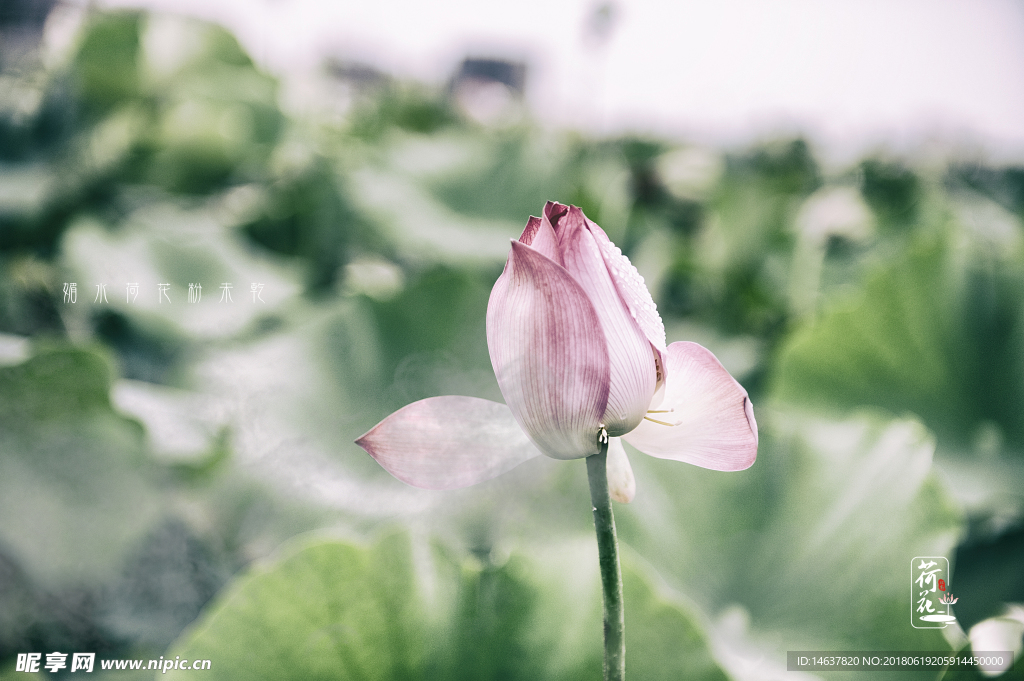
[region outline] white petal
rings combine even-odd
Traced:
[[[972,650],[975,655],[981,654],[985,651],[1003,651],[1012,652],[1014,658],[1019,658],[1024,647],[1024,606],[1016,605],[1008,605],[1003,616],[986,619],[974,625],[969,632],[969,638]],[[1011,667],[1008,662],[1003,669],[995,664],[986,671],[982,671],[983,675],[989,677],[998,677]]]
[[[659,407],[664,413],[649,414],[647,418],[663,422],[668,425],[645,420],[633,431],[623,436],[628,442],[644,453],[657,457],[682,461],[706,468],[725,471],[742,470],[752,465],[756,458],[758,435],[752,405],[746,392],[722,366],[710,351],[695,343],[677,342],[668,347],[668,376],[664,398]]]
[[[629,503],[633,500],[636,490],[636,484],[634,475],[626,453],[620,438],[610,438],[606,466],[610,498],[621,503]]]

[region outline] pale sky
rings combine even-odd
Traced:
[[[613,21],[604,42],[586,38],[585,26],[599,4],[590,0],[519,0],[515,2],[375,0],[340,2],[319,0],[101,0],[105,6],[144,6],[212,19],[228,26],[266,69],[281,74],[313,68],[326,56],[358,59],[397,74],[440,84],[465,55],[519,58],[529,63],[529,102],[537,118],[553,124],[579,127],[598,133],[640,130],[727,143],[748,141],[777,132],[803,132],[828,145],[862,151],[882,144],[901,150],[931,139],[980,146],[993,160],[1024,160],[1024,3],[1020,0],[699,0],[614,0]]]

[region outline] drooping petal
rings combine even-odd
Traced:
[[[390,415],[355,442],[396,478],[416,487],[439,490],[466,487],[495,477],[540,453],[522,430],[505,405],[477,398],[458,396],[445,396],[425,399],[408,405]]]
[[[610,361],[610,388],[607,409],[603,417],[609,434],[614,436],[621,435],[634,429],[641,420],[649,406],[656,387],[656,369],[650,345],[615,286],[608,266],[581,210],[571,206],[566,215],[560,218],[557,234],[565,268],[586,292],[596,311],[607,342]]]
[[[489,353],[502,394],[517,421],[543,453],[558,459],[584,458],[598,451],[597,436],[608,401],[609,385],[609,355],[603,332],[593,305],[585,292],[563,267],[526,245],[513,240],[510,256],[504,271],[492,289],[487,312],[487,336]]]
[[[614,500],[621,503],[629,503],[633,500],[636,490],[636,484],[634,475],[626,453],[620,438],[610,438],[606,464],[607,476],[610,497]]]
[[[647,417],[670,425],[664,425],[647,419],[623,438],[644,453],[657,457],[682,461],[713,470],[730,471],[747,469],[755,461],[758,441],[757,428],[752,406],[747,393],[708,350],[693,342],[675,342],[668,347],[668,380],[660,410],[672,410],[665,413],[652,413]]]

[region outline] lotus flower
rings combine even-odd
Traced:
[[[950,605],[955,604],[959,599],[954,597],[949,593],[942,595],[939,600],[942,604],[946,605]]]
[[[620,437],[645,454],[724,471],[747,469],[755,461],[758,435],[749,396],[708,350],[693,342],[677,342],[667,346],[664,326],[641,276],[600,227],[585,217],[581,209],[548,202],[541,218],[531,217],[519,240],[513,240],[510,255],[489,299],[486,320],[489,354],[506,405],[472,397],[448,396],[420,400],[393,413],[356,441],[395,477],[411,485],[429,489],[455,489],[488,480],[541,453],[558,460],[591,457],[607,442],[609,486],[613,499],[631,501],[636,486]]]

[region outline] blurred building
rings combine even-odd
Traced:
[[[522,117],[526,84],[527,66],[524,62],[493,58],[466,57],[449,80],[448,93],[454,106],[470,118],[485,124],[511,123]]]
[[[5,70],[13,67],[36,48],[41,40],[46,19],[50,11],[56,5],[56,0],[5,0],[0,6],[0,70]]]

